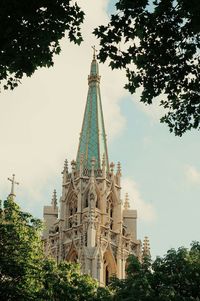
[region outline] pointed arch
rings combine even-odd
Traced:
[[[78,253],[74,246],[74,244],[72,244],[70,249],[66,257],[66,260],[73,263],[77,263],[78,261]]]
[[[110,248],[108,248],[105,252],[103,258],[103,276],[105,285],[108,285],[109,279],[112,276],[117,274],[117,267],[115,259],[112,252]]]
[[[96,199],[96,203],[95,207],[99,209],[101,209],[100,206],[100,192],[98,187],[96,183],[96,182],[91,184],[90,180],[84,192],[84,197],[83,208],[86,208],[90,206],[91,204],[90,205],[90,200],[91,198]]]
[[[76,192],[71,183],[70,186],[66,195],[65,201],[66,199],[65,206],[65,224],[68,229],[72,227],[74,221],[75,222],[76,218],[75,218],[77,213],[78,207],[78,197]]]

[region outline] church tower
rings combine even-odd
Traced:
[[[98,64],[94,49],[94,53],[88,78],[88,93],[80,138],[76,160],[71,162],[71,169],[69,170],[67,161],[65,161],[63,175],[62,194],[58,211],[56,192],[54,190],[51,206],[44,206],[44,219],[46,227],[43,233],[44,246],[46,254],[53,257],[59,262],[63,260],[74,262],[79,262],[83,273],[89,274],[94,278],[98,280],[99,285],[103,286],[107,284],[110,276],[115,274],[119,278],[125,278],[126,261],[129,254],[134,254],[140,258],[141,254],[141,243],[137,238],[137,211],[129,208],[129,200],[127,194],[123,203],[121,197],[121,168],[120,163],[117,164],[116,171],[114,163],[109,163],[106,137],[100,91],[100,77]]]

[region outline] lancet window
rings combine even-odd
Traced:
[[[69,228],[72,228],[72,218],[70,218],[69,221]]]
[[[69,204],[69,217],[72,216],[77,213],[77,200],[73,200],[75,201],[71,201]]]
[[[88,196],[86,196],[85,203],[84,209],[85,208],[89,207],[88,206]]]
[[[106,266],[105,271],[105,285],[107,286],[109,283],[109,273],[108,266]]]
[[[76,198],[72,198],[68,205],[68,210],[67,208],[68,214],[68,228],[72,228],[74,221],[76,221],[77,205],[77,200]]]
[[[85,232],[84,239],[84,245],[87,246],[87,238],[88,240],[87,236],[87,232]]]
[[[112,275],[116,274],[117,270],[116,272],[116,264],[114,260],[114,257],[112,256],[111,252],[107,250],[104,254],[103,261],[104,265],[103,270],[104,275],[103,278],[104,276],[104,281],[105,285],[108,285],[109,283],[109,279]]]
[[[96,208],[100,209],[99,201],[98,197],[96,203]]]
[[[114,211],[114,207],[112,199],[108,199],[107,202],[106,213],[108,214],[110,221],[110,229],[113,230],[113,226],[114,220],[113,221]]]
[[[110,210],[110,218],[113,218],[113,207],[111,203]]]

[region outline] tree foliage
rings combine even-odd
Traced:
[[[6,89],[12,89],[16,87],[23,75],[31,76],[39,67],[49,67],[53,65],[53,56],[61,51],[59,40],[67,33],[69,40],[77,44],[81,44],[82,38],[80,30],[80,26],[83,21],[84,13],[77,4],[70,0],[39,0],[35,1],[29,0],[1,0],[0,3],[0,83]]]
[[[177,251],[173,249],[169,250],[163,258],[158,257],[153,263],[148,256],[141,263],[133,256],[129,257],[126,279],[120,280],[116,278],[111,279],[110,285],[105,288],[101,287],[97,288],[97,282],[88,275],[81,274],[79,265],[66,262],[62,262],[58,264],[52,259],[44,257],[40,235],[41,235],[41,221],[33,218],[30,214],[22,212],[19,207],[11,198],[9,198],[0,205],[0,300],[13,301],[64,301],[68,300],[81,301],[175,301],[195,301],[200,300],[199,288],[200,286],[200,243],[194,242],[189,250],[185,248],[179,248]]]
[[[63,300],[86,301],[94,301],[97,289],[97,282],[88,275],[81,274],[80,270],[80,266],[78,264],[74,264],[67,262],[62,262],[57,265],[55,261],[47,259],[49,260],[44,260],[43,265],[43,274],[41,278],[41,289],[40,293],[37,298],[37,300],[45,301],[52,300],[59,301]]]
[[[40,236],[41,234],[41,223],[39,219],[34,219],[30,214],[22,212],[18,206],[13,200],[12,198],[9,198],[4,201],[0,209],[0,300],[34,300],[33,297],[35,293],[40,288],[38,276],[40,273],[40,262],[43,257],[42,254],[42,248]]]
[[[166,123],[171,131],[180,136],[188,130],[193,129],[200,129],[200,90],[199,86],[200,62],[200,0],[119,0],[116,4],[116,13],[112,14],[109,22],[106,26],[101,25],[93,31],[100,42],[100,49],[99,58],[103,63],[109,58],[111,68],[120,68],[126,70],[127,81],[125,88],[134,93],[140,86],[142,90],[140,101],[146,104],[150,104],[159,96],[159,105],[166,109],[166,114],[161,118],[161,122]],[[84,13],[77,4],[70,0],[39,0],[35,1],[27,0],[1,0],[0,5],[0,84],[6,89],[15,89],[24,75],[30,76],[40,67],[48,67],[53,65],[53,56],[61,51],[60,40],[67,33],[69,40],[77,44],[81,43],[82,39],[80,26],[84,18]]]
[[[45,258],[41,240],[41,221],[33,218],[30,214],[22,212],[19,207],[12,198],[8,198],[0,207],[0,300],[13,301],[62,301],[66,300],[83,301],[93,301],[102,300],[103,291],[97,294],[97,282],[89,276],[81,274],[79,265],[66,262],[57,264],[54,259]]]
[[[99,58],[103,63],[109,58],[111,68],[118,68],[125,69],[128,82],[125,86],[131,93],[135,92],[137,88],[142,87],[143,88],[140,100],[146,104],[151,104],[156,97],[160,96],[160,105],[166,109],[166,114],[161,118],[161,122],[167,123],[171,132],[181,136],[184,132],[193,128],[200,129],[200,86],[199,86],[200,74],[200,0],[156,0],[152,1],[144,0],[121,0],[116,3],[117,12],[112,14],[109,23],[105,26],[102,25],[95,29],[94,33],[100,40],[100,49]]]
[[[149,258],[145,258],[144,262],[140,263],[135,257],[129,257],[129,265],[127,271],[127,278],[124,280],[113,279],[110,285],[114,293],[113,296],[113,301],[187,301],[191,300],[195,301],[200,300],[200,294],[199,290],[200,284],[200,243],[194,242],[189,250],[182,247],[177,250],[171,249],[167,253],[163,258],[157,257],[155,261],[151,262]]]

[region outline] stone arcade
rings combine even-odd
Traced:
[[[100,286],[107,285],[109,277],[113,274],[120,278],[125,278],[125,273],[126,261],[129,254],[134,254],[140,258],[142,257],[141,242],[137,238],[137,211],[129,208],[129,202],[127,194],[123,203],[121,199],[121,170],[120,163],[117,164],[116,173],[114,170],[114,163],[109,163],[100,92],[100,79],[97,60],[94,49],[94,53],[88,80],[89,87],[76,161],[71,161],[71,171],[69,171],[67,161],[65,161],[63,173],[62,195],[60,199],[60,207],[58,210],[56,192],[54,190],[51,206],[44,206],[44,219],[46,226],[43,236],[45,252],[48,255],[53,257],[59,262],[63,260],[74,262],[79,262],[83,273],[89,274],[93,277],[98,280]]]

